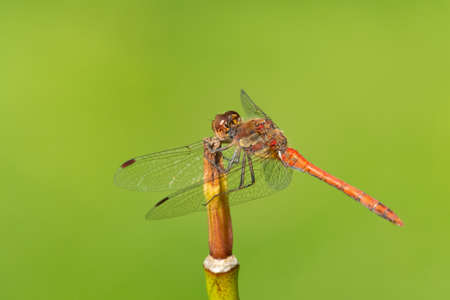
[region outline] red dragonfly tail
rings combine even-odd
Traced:
[[[399,226],[403,226],[403,223],[396,214],[382,203],[358,189],[350,185],[328,173],[322,170],[308,161],[300,154],[296,150],[289,148],[280,156],[283,162],[293,168],[307,173],[335,187],[362,204],[370,210],[378,215]]]

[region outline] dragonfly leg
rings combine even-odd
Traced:
[[[246,160],[247,156],[245,153],[242,160],[241,175],[239,187],[243,186],[245,181],[245,174]]]
[[[251,186],[256,183],[255,176],[253,166],[253,164],[250,156],[244,155],[246,156],[243,157],[247,156],[248,160],[248,164],[251,178],[251,182],[249,184],[245,185],[244,184],[243,175],[245,170],[245,166],[243,166],[243,170],[241,176],[241,181],[239,187],[229,191],[229,193],[239,190],[247,188]],[[245,164],[246,163],[242,164],[245,165]]]
[[[232,147],[233,145],[234,144],[230,144],[226,146],[219,148],[216,149],[212,148],[208,143],[207,147],[208,145],[208,151],[211,153],[222,152]]]
[[[241,150],[240,148],[237,148],[234,153],[231,159],[229,159],[225,158],[229,161],[227,166],[228,167],[224,169],[224,168],[215,162],[207,158],[207,159],[211,165],[212,164],[221,174],[225,174],[229,172],[234,165],[240,162]]]
[[[253,165],[251,157],[246,154],[244,154],[242,166],[241,177],[240,183],[239,187],[235,188],[231,190],[227,191],[227,193],[230,193],[247,188],[255,184],[256,181],[254,172]],[[251,181],[249,184],[245,185],[245,170],[246,158],[248,159],[248,163],[250,175],[251,177]]]
[[[251,178],[251,184],[249,186],[253,185],[254,184],[256,180],[255,179],[255,175],[253,167],[253,163],[250,157],[248,157],[248,162]]]
[[[223,156],[223,158],[229,162],[227,163],[233,162],[234,165],[234,162],[238,162],[239,162],[239,158],[238,156],[237,161],[236,161],[236,157],[239,155],[240,157],[240,151],[238,152],[236,151],[241,149],[236,148],[236,149],[233,154],[231,158],[226,157],[222,152]],[[228,164],[228,168],[230,167]]]
[[[232,158],[230,159],[227,167],[225,171],[227,174],[230,171],[234,164],[238,164],[240,160],[241,153],[241,149],[239,148],[237,148],[233,154]]]
[[[203,205],[207,206],[214,198],[215,198],[223,194],[229,194],[233,192],[247,188],[255,184],[256,181],[252,162],[251,157],[244,153],[243,159],[242,160],[242,164],[241,177],[239,187],[229,190],[223,193],[220,193],[215,195]],[[248,159],[248,164],[251,178],[251,182],[249,184],[245,185],[245,175],[246,159]]]
[[[205,157],[211,165],[213,165],[221,174],[225,174],[227,171],[225,169],[215,162]]]

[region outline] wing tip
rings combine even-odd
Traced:
[[[154,209],[154,207],[148,211],[145,216],[145,220],[150,221],[152,221],[153,220],[152,213]]]

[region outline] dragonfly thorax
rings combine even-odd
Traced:
[[[251,154],[259,156],[271,156],[278,157],[280,153],[284,153],[287,147],[287,139],[284,135],[281,130],[277,128],[271,120],[267,119],[254,119],[243,123],[238,127],[237,132],[234,138],[234,142]]]

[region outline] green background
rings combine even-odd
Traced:
[[[201,1],[2,1],[0,5],[0,135],[1,181],[0,222],[0,299],[206,299],[202,262],[208,253],[206,215],[199,213],[181,218],[149,223],[144,220],[145,212],[166,193],[136,193],[114,187],[112,179],[119,164],[131,157],[191,143],[211,134],[210,123],[216,113],[240,109],[239,91],[242,87],[275,120],[289,138],[289,144],[318,166],[360,188],[390,206],[406,223],[401,229],[372,214],[351,199],[310,176],[297,174],[288,190],[232,209],[235,238],[234,252],[241,264],[240,289],[241,299],[448,299],[450,295],[449,186],[450,112],[450,5],[449,1],[231,1],[226,4]]]

